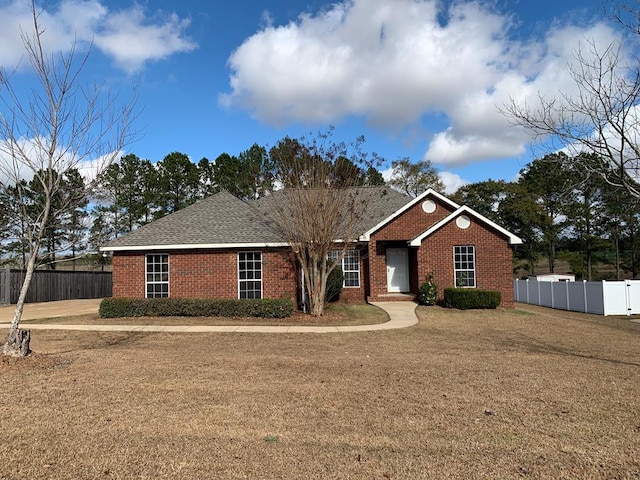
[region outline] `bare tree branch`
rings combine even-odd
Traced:
[[[40,13],[31,0],[32,29],[21,34],[25,51],[37,83],[27,94],[15,89],[14,77],[0,71],[0,180],[7,185],[22,189],[21,179],[32,177],[42,188],[43,203],[34,221],[27,226],[28,254],[27,270],[4,349],[6,354],[16,354],[15,343],[23,308],[45,229],[50,219],[73,207],[80,200],[74,196],[65,196],[63,201],[53,204],[52,200],[61,190],[64,173],[74,169],[84,172],[87,179],[84,196],[94,188],[105,170],[121,153],[123,148],[134,140],[136,136],[131,127],[135,116],[135,95],[121,106],[104,84],[85,89],[81,83],[81,75],[87,64],[92,49],[79,55],[75,43],[68,52],[48,52],[45,46],[46,31],[40,22]],[[26,205],[20,205],[24,212]]]
[[[625,190],[635,197],[640,197],[640,141],[640,113],[638,109],[640,98],[640,70],[637,62],[630,62],[626,59],[621,43],[612,43],[603,48],[597,45],[594,40],[589,40],[585,49],[579,49],[575,54],[576,63],[567,67],[577,88],[577,94],[560,93],[555,99],[538,96],[538,107],[512,100],[503,109],[503,113],[516,125],[531,130],[537,139],[544,139],[552,150],[567,149],[578,159],[591,159],[580,164],[587,172],[598,175],[610,184]],[[592,161],[593,157],[580,155],[584,151],[596,154],[599,161]]]

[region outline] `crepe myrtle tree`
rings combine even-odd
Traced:
[[[355,187],[363,184],[363,177],[370,166],[379,159],[375,154],[369,155],[361,150],[365,138],[359,137],[350,145],[332,140],[333,129],[329,129],[310,138],[294,139],[286,138],[278,142],[269,152],[275,173],[276,181],[281,184],[282,188],[263,198],[261,204],[272,221],[274,229],[289,243],[301,268],[304,279],[304,286],[309,296],[310,313],[315,316],[323,316],[328,276],[341,262],[350,244],[357,240],[357,226],[363,215],[366,198],[364,191]],[[338,255],[327,261],[329,250],[340,250]]]
[[[29,353],[30,331],[19,329],[25,301],[44,235],[52,219],[72,210],[85,201],[105,170],[121,153],[122,149],[134,139],[135,135],[131,129],[134,113],[135,96],[122,104],[101,85],[86,87],[81,84],[81,75],[87,64],[92,48],[83,53],[79,52],[75,43],[65,52],[51,52],[46,49],[47,31],[40,21],[40,11],[32,0],[30,4],[32,25],[20,31],[25,55],[31,68],[35,85],[26,93],[18,87],[15,71],[0,70],[0,182],[20,188],[25,176],[40,186],[41,201],[39,210],[29,216],[30,220],[25,232],[27,256],[26,271],[6,340],[2,350],[4,355],[25,356]],[[87,179],[82,194],[61,196],[64,175],[59,175],[74,169],[84,172]],[[28,205],[22,204],[17,207],[26,211]]]

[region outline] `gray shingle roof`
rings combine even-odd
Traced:
[[[155,221],[106,244],[103,250],[131,249],[136,247],[165,246],[200,246],[250,244],[280,244],[285,242],[269,225],[268,218],[259,210],[265,210],[266,203],[261,201],[245,202],[226,192],[221,192]],[[411,198],[387,187],[359,187],[358,193],[366,204],[366,210],[358,225],[357,231],[360,235],[372,228],[409,202]]]
[[[208,245],[270,243],[283,243],[282,239],[269,228],[267,220],[260,212],[251,205],[226,192],[221,192],[157,220],[106,244],[103,249],[108,250],[118,247],[136,247],[182,245]]]

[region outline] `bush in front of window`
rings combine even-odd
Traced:
[[[139,317],[143,316],[156,317],[174,316],[193,317],[246,317],[269,318],[281,318],[290,317],[293,313],[293,302],[289,299],[192,299],[170,298],[104,298],[100,305],[99,312],[100,318]]]
[[[470,309],[495,309],[501,303],[501,294],[499,291],[462,288],[448,288],[444,290],[444,304],[446,308],[454,308],[463,310]]]
[[[325,298],[327,302],[331,302],[338,301],[341,292],[343,288],[344,278],[344,274],[342,268],[338,265],[330,272],[327,279],[326,288],[326,293]]]
[[[432,306],[436,304],[437,298],[437,285],[434,280],[434,276],[431,272],[427,277],[426,281],[420,286],[418,300],[421,305]]]

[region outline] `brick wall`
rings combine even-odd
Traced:
[[[432,213],[426,213],[422,208],[423,202],[419,202],[386,225],[381,228],[372,235],[377,240],[410,240],[418,236],[430,227],[453,212],[453,208],[434,197],[428,197],[436,203],[436,210]]]
[[[238,298],[238,277],[237,250],[216,250],[214,251],[173,251],[156,253],[168,253],[170,277],[169,284],[170,296],[180,298]],[[274,250],[262,250],[263,298],[292,298],[295,302],[298,282],[296,269],[293,267],[291,254],[284,249]],[[145,297],[145,252],[115,252],[113,259],[113,297]]]
[[[439,297],[442,298],[444,288],[455,286],[454,276],[453,249],[454,245],[471,245],[475,246],[477,288],[499,290],[502,295],[502,306],[513,307],[512,262],[512,250],[504,236],[485,225],[472,219],[471,227],[462,230],[452,221],[424,240],[419,248],[409,248],[409,268],[411,292],[417,295],[419,286],[426,278],[427,274],[434,272],[439,292]],[[451,207],[432,197],[436,204],[436,210],[432,213],[424,213],[421,201],[372,235],[368,247],[370,278],[370,297],[387,294],[386,249],[392,247],[407,248],[407,241],[417,237],[433,225],[447,216],[453,211]]]
[[[436,223],[452,213],[454,208],[434,197],[428,197],[436,203],[436,210],[431,213],[426,213],[422,207],[423,202],[419,202],[386,225],[371,235],[368,249],[370,276],[370,291],[369,295],[373,297],[386,294],[387,288],[386,249],[392,247],[407,248],[407,242],[418,236]],[[410,263],[409,267],[411,292],[415,294],[421,281],[420,273],[413,263],[417,260],[415,249],[409,249],[409,255]]]
[[[438,296],[442,299],[444,288],[455,287],[454,270],[454,245],[473,245],[475,249],[476,271],[476,288],[501,291],[502,297],[502,306],[513,308],[513,295],[512,250],[505,238],[485,225],[471,218],[471,225],[466,229],[460,229],[453,220],[433,234],[426,238],[418,250],[418,275],[422,282],[429,273],[434,273],[434,279],[438,287]]]

